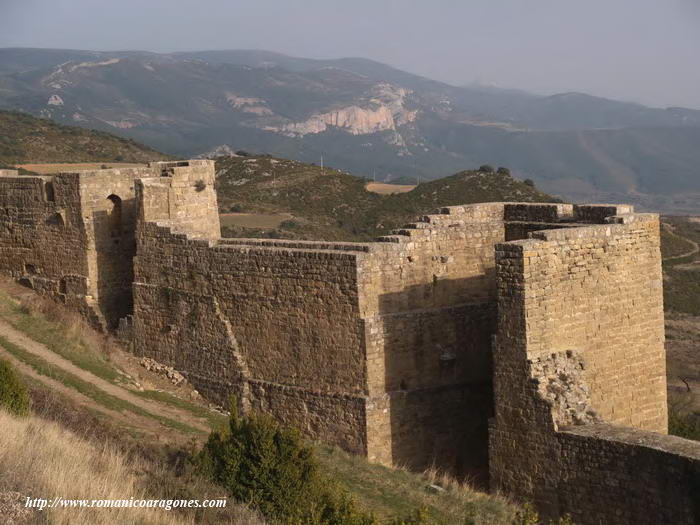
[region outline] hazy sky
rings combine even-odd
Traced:
[[[56,47],[99,50],[138,49],[163,52],[186,50],[256,48],[315,58],[361,56],[385,62],[400,68],[454,84],[477,82],[546,93],[577,91],[660,106],[681,105],[700,109],[700,0],[244,0],[0,0],[0,46]]]

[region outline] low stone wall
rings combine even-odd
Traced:
[[[559,475],[557,481],[559,512],[565,510],[572,514],[575,523],[588,524],[608,523],[650,525],[666,524],[693,525],[700,523],[700,443],[671,436],[607,424],[592,424],[565,429],[557,434],[558,448],[552,451],[552,460],[557,462]]]

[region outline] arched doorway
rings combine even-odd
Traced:
[[[108,327],[112,329],[116,328],[120,319],[132,313],[133,307],[132,287],[133,277],[133,258],[135,254],[134,215],[134,199],[125,195],[125,200],[115,192],[96,200],[99,204],[93,212],[94,230],[94,240],[96,252],[96,276],[95,283],[97,290],[98,303]]]
[[[122,199],[113,193],[106,198],[111,202],[111,208],[108,212],[108,217],[109,233],[111,238],[117,238],[121,237],[123,233],[122,212]]]

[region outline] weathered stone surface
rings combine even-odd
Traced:
[[[548,516],[571,511],[577,523],[693,523],[695,508],[699,444],[664,436],[667,424],[661,267],[658,216],[634,213],[631,206],[495,203],[445,207],[372,243],[350,243],[220,238],[212,161],[153,163],[148,168],[109,170],[24,178],[10,172],[0,172],[0,271],[49,296],[74,307],[130,344],[134,353],[180,373],[206,397],[225,406],[233,393],[243,411],[262,410],[316,438],[379,461],[421,469],[431,466],[476,477],[520,499],[534,501]]]

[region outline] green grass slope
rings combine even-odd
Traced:
[[[0,165],[10,166],[25,163],[68,163],[113,161],[138,163],[166,159],[166,155],[129,139],[124,139],[108,133],[63,125],[44,119],[40,119],[24,113],[12,111],[0,111]]]
[[[552,202],[554,198],[506,174],[464,171],[448,177],[422,184],[411,192],[391,195],[379,195],[366,190],[367,179],[356,177],[335,169],[266,156],[222,157],[217,159],[217,189],[221,213],[240,212],[254,214],[291,214],[294,218],[283,221],[277,228],[226,227],[223,235],[245,237],[269,236],[290,238],[359,241],[370,240],[412,220],[418,215],[434,212],[440,206],[497,201]]]

